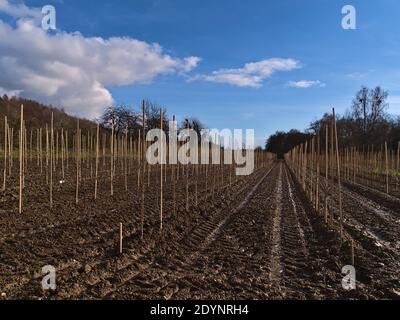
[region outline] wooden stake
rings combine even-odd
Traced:
[[[319,193],[319,189],[320,163],[320,137],[318,132],[317,137],[317,160],[316,158],[317,164],[316,183],[316,209],[319,214],[320,212],[320,206]]]
[[[48,172],[49,156],[49,138],[48,129],[48,125],[46,122],[46,183],[48,184],[49,175]]]
[[[355,264],[355,257],[354,246],[354,242],[352,238],[351,240],[351,265],[354,266]]]
[[[97,128],[96,143],[96,155],[95,172],[95,193],[94,198],[97,199],[97,195],[98,181],[98,173],[99,155],[99,124],[97,124]]]
[[[336,152],[337,172],[338,185],[339,199],[339,204],[340,224],[340,237],[343,238],[343,221],[342,202],[341,185],[341,181],[340,176],[341,178],[340,169],[339,153],[338,142],[338,136],[336,122],[335,110],[333,107],[333,116],[334,128],[335,142]]]
[[[114,169],[114,122],[112,125],[112,129],[110,145],[111,164],[110,173],[110,191],[112,197],[113,195],[113,187]]]
[[[50,150],[50,209],[52,208],[53,204],[53,169],[54,151],[54,129],[53,116],[53,112],[51,115],[51,138],[50,145],[51,143]]]
[[[40,164],[40,173],[44,172],[43,171],[43,166],[42,149],[42,128],[40,128],[39,131],[39,148],[40,158],[39,156]]]
[[[397,155],[396,172],[396,191],[398,188],[398,184],[400,177],[400,140],[398,143],[397,151]]]
[[[123,252],[123,225],[124,224],[120,223],[119,234],[119,253],[122,254]]]
[[[128,169],[127,165],[128,155],[128,127],[126,127],[125,134],[125,138],[123,142],[123,149],[124,157],[123,161],[124,165],[124,171],[125,185],[125,189],[126,193],[128,190]]]
[[[146,122],[145,115],[145,102],[143,99],[142,106],[142,149],[141,154],[142,174],[141,185],[142,183],[141,202],[141,238],[143,241],[144,235],[144,220],[145,200],[145,185],[144,180],[145,160],[145,120]]]
[[[76,143],[76,204],[78,204],[79,200],[79,181],[80,175],[79,177],[80,159],[80,136],[79,119],[77,119],[77,126],[76,141],[75,145]]]
[[[3,178],[3,191],[7,190],[6,189],[6,185],[7,167],[7,144],[8,146],[7,139],[8,127],[7,120],[7,116],[5,116],[4,125],[5,123],[4,130],[4,159]]]
[[[65,178],[65,172],[64,163],[65,153],[64,136],[64,131],[62,127],[61,129],[61,157],[62,173],[62,180],[66,179]]]
[[[160,169],[160,234],[162,233],[163,223],[163,151],[164,153],[163,146],[163,141],[161,141],[160,151],[161,155]],[[160,108],[160,122],[161,136],[163,133],[163,110],[164,109]]]
[[[186,200],[186,206],[185,208],[188,213],[189,209],[189,161],[188,164],[186,164]],[[189,153],[188,143],[186,140],[185,147],[185,154],[187,158],[189,156],[188,151]],[[187,124],[187,129],[189,129],[188,122]]]
[[[388,152],[387,143],[385,140],[385,160],[386,182],[386,193],[389,194],[389,175],[388,158]]]
[[[397,161],[396,168],[399,174],[400,166],[400,141],[398,142],[397,153]]]
[[[328,221],[328,196],[325,196],[325,209],[324,216],[324,220],[327,225]]]
[[[20,116],[20,131],[19,152],[19,166],[20,164],[19,170],[20,168],[19,177],[20,175],[19,184],[19,213],[22,213],[22,206],[23,198],[22,200],[23,194],[23,160],[24,162],[23,156],[23,152],[24,148],[23,143],[24,130],[23,123],[23,105],[21,105]]]
[[[172,164],[172,171],[173,189],[173,211],[175,218],[177,214],[176,207],[176,165]],[[173,117],[174,129],[175,127],[175,114]],[[174,138],[175,140],[175,137]]]

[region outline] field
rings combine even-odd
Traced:
[[[323,198],[324,189],[329,186],[332,199],[337,193],[338,183],[325,181],[323,170],[316,181],[313,162],[303,163],[304,179],[296,177],[296,167],[290,159],[278,160],[270,154],[256,154],[256,169],[250,176],[235,177],[231,165],[167,166],[143,166],[138,163],[132,148],[132,153],[117,152],[116,156],[97,159],[98,173],[95,179],[96,157],[78,155],[68,159],[49,157],[50,164],[54,162],[53,175],[33,152],[24,159],[23,211],[19,213],[19,171],[15,167],[7,177],[6,189],[1,194],[0,224],[1,236],[0,286],[3,299],[255,299],[398,298],[400,291],[399,269],[400,245],[398,238],[400,228],[399,193],[389,195],[375,188],[345,180],[342,187],[343,237],[338,236],[338,210],[336,201],[329,201],[328,211],[318,210],[310,197],[308,186],[316,190],[315,180],[319,185],[319,197]],[[357,290],[342,289],[342,267],[353,263],[357,273]],[[42,268],[45,264],[56,267],[57,287],[55,291],[42,289]],[[52,180],[52,208],[49,204],[49,185]],[[18,166],[18,159],[14,159],[14,167]],[[80,181],[77,194],[77,175]],[[98,184],[95,199],[95,180]],[[143,238],[141,225],[143,216]]]
[[[258,306],[266,314],[276,301],[375,300],[400,300],[400,55],[399,28],[400,1],[312,1],[178,1],[141,0],[129,1],[74,1],[0,0],[0,305],[30,300],[32,305],[63,304],[67,301],[122,301],[147,316],[222,315],[252,315]]]
[[[325,129],[325,139],[318,133],[280,158],[262,150],[254,150],[254,171],[249,175],[237,176],[234,163],[226,164],[226,159],[233,151],[216,144],[208,145],[209,156],[217,155],[218,164],[150,164],[144,156],[146,148],[143,131],[136,138],[123,135],[100,133],[100,129],[81,132],[78,121],[76,133],[68,138],[68,132],[53,128],[53,118],[50,128],[31,130],[29,140],[21,109],[19,142],[14,139],[13,130],[5,121],[5,145],[2,156],[3,187],[0,198],[0,240],[1,244],[0,285],[2,299],[340,299],[367,299],[398,298],[400,294],[400,240],[400,193],[398,182],[399,153],[389,152],[386,144],[380,151],[339,148],[335,118]],[[41,269],[46,266],[55,267],[55,287],[52,291],[42,285],[47,272]],[[355,267],[356,287],[347,287],[342,268]],[[156,153],[161,156],[165,152],[172,158],[170,151],[161,148]],[[193,151],[186,146],[184,150],[187,157]]]

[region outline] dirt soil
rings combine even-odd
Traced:
[[[114,196],[110,196],[110,182],[105,173],[100,181],[98,200],[93,200],[93,181],[88,170],[79,192],[80,202],[75,204],[75,177],[72,169],[62,184],[59,172],[55,177],[54,208],[49,208],[48,186],[44,175],[33,171],[27,176],[23,213],[18,215],[18,180],[15,175],[9,179],[6,191],[0,193],[0,285],[1,299],[379,299],[383,298],[396,299],[400,298],[400,207],[396,205],[397,198],[384,198],[381,194],[355,186],[344,186],[344,231],[347,237],[354,240],[357,289],[348,291],[343,289],[341,268],[350,263],[350,249],[348,241],[341,241],[335,232],[325,225],[324,218],[313,209],[284,161],[276,161],[265,167],[259,168],[250,176],[230,179],[229,168],[218,168],[208,173],[207,188],[204,171],[199,176],[197,187],[191,171],[189,191],[189,210],[186,211],[186,177],[181,174],[177,183],[177,213],[173,214],[173,198],[171,176],[168,172],[165,184],[163,233],[159,232],[159,215],[160,201],[159,172],[155,169],[149,176],[149,186],[146,186],[144,240],[140,239],[140,219],[141,195],[135,170],[128,176],[128,191],[125,190],[125,179],[121,175],[115,179]],[[42,268],[46,265],[53,265],[56,269],[57,290],[42,291]],[[124,253],[119,255],[119,223],[123,223]],[[216,185],[214,198],[211,191],[213,178]],[[321,176],[321,190],[325,184]]]

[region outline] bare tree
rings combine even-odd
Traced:
[[[362,87],[358,92],[352,103],[351,112],[351,116],[358,126],[358,131],[362,133],[363,137],[362,142],[366,143],[371,135],[374,134],[379,123],[386,120],[387,116],[386,111],[388,105],[386,101],[389,93],[378,86],[373,89],[369,89],[366,87]],[[357,132],[353,133],[357,135]]]

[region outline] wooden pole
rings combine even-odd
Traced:
[[[172,171],[173,189],[173,211],[175,218],[176,216],[176,181],[176,165],[172,164]],[[174,129],[175,127],[175,114],[173,117]],[[175,140],[175,137],[174,138]]]
[[[336,155],[337,169],[338,188],[339,196],[339,206],[340,226],[340,237],[343,238],[343,221],[342,202],[341,185],[341,181],[340,176],[341,178],[340,169],[339,153],[338,142],[338,135],[337,131],[336,120],[335,110],[334,108],[332,109],[333,113],[334,132],[335,138]]]
[[[96,143],[96,155],[95,172],[95,193],[94,198],[97,199],[98,180],[98,174],[99,156],[99,124],[97,124],[97,128]]]
[[[23,160],[24,162],[23,155],[23,138],[24,134],[23,119],[23,105],[21,105],[20,116],[20,131],[19,152],[19,170],[20,168],[19,177],[19,213],[22,213],[23,191]]]
[[[329,157],[329,150],[328,152],[329,144],[329,128],[327,124],[326,126],[326,130],[325,137],[326,135],[325,144],[325,174],[326,184],[326,188],[328,188],[328,181]]]
[[[124,156],[123,158],[124,168],[125,188],[126,191],[128,191],[128,170],[127,166],[128,152],[128,127],[126,127],[125,134],[125,138],[123,142],[123,150]]]
[[[110,144],[110,160],[111,164],[110,173],[110,193],[112,197],[113,195],[113,188],[114,170],[114,122],[112,125],[112,130]]]
[[[9,175],[13,174],[12,173],[13,164],[14,142],[14,128],[11,127],[10,130],[9,134],[10,144],[9,151],[10,149],[9,156],[10,154],[9,169]]]
[[[328,221],[328,197],[326,194],[325,199],[325,207],[324,216],[324,220],[327,225]]]
[[[186,208],[185,208],[188,213],[189,209],[189,161],[188,164],[186,164],[186,200]],[[189,153],[188,143],[186,140],[185,147],[185,154],[187,158],[189,156],[188,151]],[[189,129],[189,125],[187,121],[187,129]]]
[[[66,157],[66,167],[68,171],[69,168],[69,151],[68,134],[68,130],[66,130],[65,135],[65,141],[66,147],[65,145]]]
[[[145,185],[144,181],[145,163],[145,124],[146,120],[145,115],[145,102],[143,99],[142,106],[142,148],[141,155],[142,173],[142,177],[141,182],[142,186],[141,199],[141,238],[143,241],[144,235],[144,220],[145,200]]]
[[[355,240],[351,239],[351,244],[350,242],[351,248],[351,265],[354,266],[355,264],[355,256],[354,245],[354,241]]]
[[[25,172],[27,167],[28,161],[28,153],[27,132],[25,124],[25,119],[23,122],[23,144],[24,148],[23,155],[23,188],[25,188]]]
[[[388,152],[387,143],[385,140],[385,163],[386,179],[386,193],[389,194],[389,174],[388,157]]]
[[[48,171],[49,157],[49,138],[48,129],[48,125],[46,122],[46,183],[48,184],[49,175]]]
[[[399,168],[400,164],[400,140],[398,143],[397,150],[397,154],[396,171],[396,191],[398,188],[398,184],[400,177],[400,166]]]
[[[43,151],[42,144],[42,128],[40,128],[39,131],[39,148],[40,158],[39,156],[40,164],[40,173],[44,172],[43,171],[43,164],[42,149]]]
[[[62,127],[61,129],[61,156],[62,174],[62,178],[64,181],[65,177],[65,170],[64,166],[65,150],[64,135],[64,131]]]
[[[30,150],[30,160],[32,163],[33,155],[33,132],[31,128],[30,135],[30,146],[29,144]]]
[[[160,166],[160,234],[162,233],[163,223],[163,154],[164,150],[163,149],[163,141],[161,141],[160,151],[161,155]],[[160,122],[161,136],[163,133],[163,110],[164,109],[160,108]]]
[[[316,162],[317,160],[316,185],[316,200],[315,198],[316,204],[316,209],[318,213],[320,212],[319,193],[319,189],[320,163],[320,137],[318,132],[317,137],[317,157]]]
[[[124,224],[120,223],[119,234],[119,253],[122,254],[123,252],[123,225]]]
[[[4,125],[5,123],[4,130],[4,159],[3,178],[3,191],[7,190],[6,189],[6,185],[7,167],[7,145],[8,145],[7,141],[8,125],[7,120],[7,116],[5,116]]]
[[[52,208],[53,204],[53,169],[54,151],[54,129],[53,116],[53,112],[51,115],[51,129],[50,154],[50,208]]]
[[[80,136],[79,119],[77,119],[77,126],[76,141],[75,145],[76,143],[76,204],[78,204],[79,200],[79,167],[80,155]]]
[[[140,185],[141,175],[141,165],[142,167],[141,158],[141,151],[142,153],[141,144],[141,131],[139,128],[138,133],[137,150],[138,169],[137,176],[137,185],[139,190]]]

